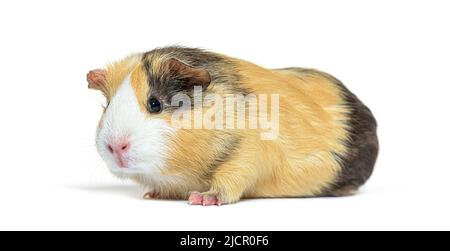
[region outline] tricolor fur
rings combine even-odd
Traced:
[[[89,80],[90,87],[101,90],[107,99],[107,106],[98,127],[97,140],[98,151],[113,173],[121,177],[133,179],[157,193],[160,198],[173,199],[187,199],[192,191],[198,191],[205,195],[214,196],[222,203],[232,203],[244,198],[271,197],[307,197],[351,194],[367,181],[372,172],[378,152],[378,143],[376,133],[376,122],[371,113],[341,82],[329,75],[315,70],[296,68],[269,70],[245,61],[197,49],[177,47],[168,47],[130,56],[119,62],[113,63],[99,73],[91,73]],[[230,129],[220,130],[176,129],[171,124],[171,115],[176,107],[171,107],[170,98],[178,93],[192,94],[192,88],[185,88],[192,82],[203,84],[205,93],[224,94],[280,94],[280,129],[278,138],[270,141],[260,140],[260,130],[246,130]],[[118,140],[124,137],[129,139],[131,147],[125,158],[129,168],[120,168],[107,148],[108,142]],[[162,101],[164,109],[160,114],[149,114],[146,106],[148,99],[154,96]]]

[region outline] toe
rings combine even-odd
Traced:
[[[198,192],[192,192],[189,197],[189,204],[192,205],[202,205],[203,201],[203,196]]]
[[[203,206],[209,206],[218,205],[218,200],[216,196],[214,195],[204,195],[203,198]]]
[[[144,199],[155,199],[159,198],[159,195],[161,195],[157,192],[149,192],[144,195]]]

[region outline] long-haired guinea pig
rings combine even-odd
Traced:
[[[179,47],[167,47],[140,54],[134,54],[103,69],[94,70],[88,73],[89,88],[102,91],[107,101],[97,130],[96,145],[99,153],[111,171],[119,177],[133,180],[147,188],[145,198],[184,199],[195,205],[217,205],[233,203],[245,198],[340,196],[352,195],[368,180],[372,173],[378,153],[377,125],[371,111],[337,79],[327,74],[316,70],[300,68],[266,69],[246,61],[198,49]]]

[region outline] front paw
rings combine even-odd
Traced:
[[[190,205],[194,205],[213,206],[220,206],[223,204],[221,199],[218,195],[218,194],[211,192],[202,193],[196,192],[191,192],[189,197],[189,201],[188,201]]]

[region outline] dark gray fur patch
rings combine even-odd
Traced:
[[[162,56],[168,56],[194,68],[201,68],[207,70],[211,77],[211,84],[204,92],[204,97],[210,93],[210,89],[217,85],[221,85],[227,94],[237,94],[248,95],[251,91],[242,87],[236,66],[232,61],[218,54],[194,48],[178,47],[167,47],[156,49],[143,54],[142,58],[143,66],[148,78],[148,83],[150,87],[151,91],[148,95],[159,99],[163,101],[167,110],[172,110],[179,107],[171,107],[171,98],[175,95],[181,93],[188,95],[193,102],[193,90],[184,88],[182,81],[175,79],[171,76],[160,72],[154,72],[152,69],[152,60]],[[191,102],[192,106],[195,103]]]
[[[365,184],[372,174],[375,165],[379,150],[379,144],[377,134],[377,123],[370,109],[366,106],[351,92],[339,81],[335,80],[334,82],[340,87],[345,97],[346,103],[351,112],[348,120],[350,138],[346,143],[347,145],[348,153],[344,155],[334,154],[343,168],[338,179],[333,186],[329,190],[332,196],[334,190],[338,191],[348,187],[356,189]]]
[[[340,163],[342,170],[334,184],[323,192],[323,196],[340,196],[347,191],[350,193],[357,190],[361,186],[365,184],[372,174],[375,165],[379,150],[379,144],[377,134],[377,123],[370,109],[366,106],[350,91],[345,87],[341,81],[330,75],[313,69],[293,68],[287,68],[283,70],[293,70],[301,74],[319,75],[325,77],[331,82],[338,86],[345,100],[345,107],[350,110],[349,119],[347,123],[349,126],[349,131],[350,138],[345,143],[349,152],[344,155],[334,154],[336,160]]]
[[[337,180],[327,192],[327,195],[340,196],[342,190],[357,190],[360,186],[364,185],[371,176],[373,172],[376,161],[379,151],[379,144],[377,134],[377,122],[369,108],[362,103],[342,82],[328,74],[323,74],[341,89],[346,104],[345,105],[350,111],[349,119],[347,123],[349,126],[349,132],[350,138],[345,143],[349,152],[344,155],[334,154],[336,158],[343,168]]]

